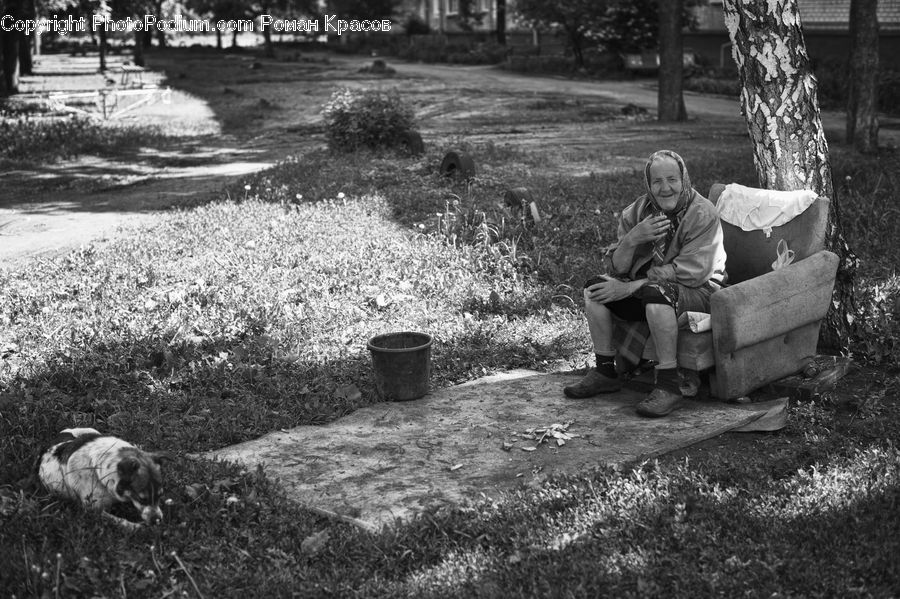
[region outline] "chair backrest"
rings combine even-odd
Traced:
[[[818,197],[806,210],[783,225],[772,228],[769,236],[762,230],[746,231],[729,223],[722,221],[728,278],[729,284],[735,284],[771,271],[773,262],[777,259],[777,247],[780,240],[785,240],[789,249],[795,251],[794,262],[799,261],[823,249],[825,237],[830,200],[824,197]],[[725,184],[717,183],[711,186],[708,199],[715,205],[725,188]]]

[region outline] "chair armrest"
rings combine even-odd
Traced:
[[[805,259],[782,268],[717,291],[711,297],[710,306],[714,346],[717,354],[726,354],[787,333],[801,326],[821,320],[826,314],[831,303],[832,293],[839,260],[835,254],[826,250],[822,250]]]

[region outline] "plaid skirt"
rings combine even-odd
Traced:
[[[617,355],[628,371],[639,363],[642,358],[646,344],[650,336],[650,330],[646,320],[645,307],[649,302],[669,305],[674,308],[677,316],[689,311],[709,313],[710,295],[721,287],[713,282],[708,282],[698,288],[687,287],[676,282],[667,281],[661,282],[649,283],[640,289],[633,296],[605,304],[614,316],[613,342],[617,350]]]

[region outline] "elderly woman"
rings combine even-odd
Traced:
[[[596,359],[596,368],[590,370],[581,382],[563,389],[567,397],[584,398],[621,389],[622,382],[615,366],[616,353],[626,370],[635,366],[640,359],[648,336],[653,338],[657,356],[655,388],[637,407],[638,414],[656,417],[665,416],[678,407],[682,399],[677,371],[678,316],[687,311],[709,312],[709,298],[726,280],[722,229],[714,205],[693,189],[683,159],[673,151],[661,150],[650,156],[644,170],[647,192],[622,211],[618,225],[618,241],[611,253],[611,274],[589,280],[584,289],[585,310]]]

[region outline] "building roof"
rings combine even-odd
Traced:
[[[851,0],[799,0],[801,23],[805,29],[823,29],[846,30],[848,26]],[[880,28],[896,30],[900,28],[900,0],[878,0],[877,15]]]
[[[801,24],[804,30],[815,31],[826,31],[847,32],[849,24],[849,14],[851,0],[798,0]],[[724,21],[722,13],[722,0],[709,0],[707,5],[699,8],[695,13],[697,18],[700,31],[724,31]],[[877,14],[880,30],[884,32],[891,31],[900,32],[900,0],[878,0]]]

